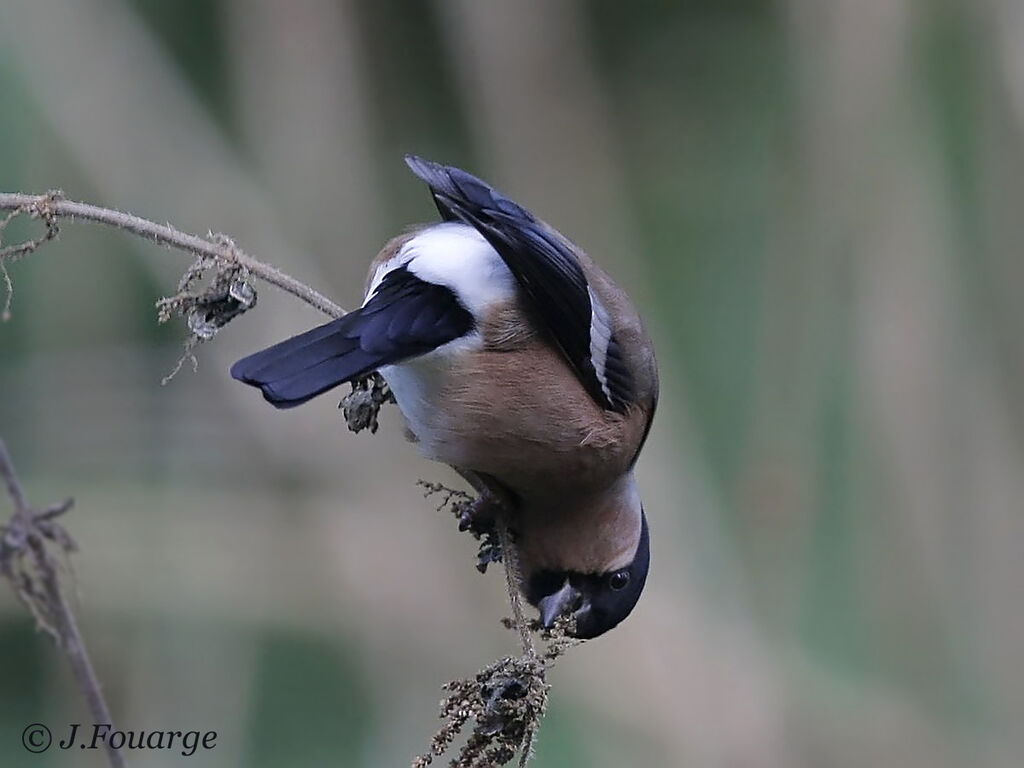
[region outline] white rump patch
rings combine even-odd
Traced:
[[[415,276],[427,282],[448,287],[475,318],[482,318],[490,307],[513,298],[516,291],[515,279],[499,255],[474,228],[460,223],[446,222],[425,229],[405,243],[397,255],[377,268],[367,293],[367,299],[374,293],[386,274],[403,265]]]

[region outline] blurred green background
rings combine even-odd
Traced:
[[[59,186],[71,197],[125,209],[199,233],[216,230],[350,307],[359,301],[367,261],[400,226],[435,216],[424,188],[403,166],[404,151],[458,164],[483,176],[573,237],[632,292],[655,336],[663,373],[661,409],[639,469],[654,545],[648,590],[629,622],[561,662],[535,765],[767,768],[1021,766],[1024,760],[1024,5],[1018,0],[706,0],[690,2],[348,2],[336,0],[1,0],[0,14],[0,190],[38,192]],[[258,308],[199,350],[200,368],[160,387],[186,335],[182,323],[157,327],[152,303],[173,288],[187,258],[92,226],[65,224],[61,240],[14,266],[13,318],[0,328],[0,427],[35,502],[74,495],[78,615],[121,727],[218,730],[217,748],[187,760],[205,766],[403,766],[434,733],[439,685],[512,651],[500,574],[476,575],[473,543],[421,496],[414,479],[451,479],[402,441],[399,412],[387,409],[378,436],[347,434],[330,395],[293,412],[276,412],[226,375],[233,359],[323,320],[290,297],[263,287]],[[28,755],[20,746],[23,726],[88,720],[66,667],[4,585],[0,592],[0,766],[101,766],[100,753]],[[186,757],[153,752],[130,756],[136,766],[178,766]]]

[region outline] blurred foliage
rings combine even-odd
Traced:
[[[353,655],[346,655],[343,648],[293,636],[269,634],[260,641],[257,684],[253,692],[254,710],[251,716],[251,753],[245,764],[251,766],[307,765],[320,766],[337,762],[338,751],[341,746],[352,762],[360,762],[362,750],[360,746],[374,721],[372,689],[353,667]],[[380,720],[387,722],[385,712]]]

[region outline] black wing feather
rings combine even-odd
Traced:
[[[625,407],[624,399],[617,397],[609,398],[602,387],[591,357],[591,338],[592,306],[586,278],[571,246],[552,232],[529,211],[499,193],[480,179],[457,168],[446,166],[408,155],[406,161],[412,171],[429,185],[436,205],[445,221],[458,221],[473,227],[495,248],[521,287],[531,312],[546,331],[590,396],[603,408],[620,411]]]
[[[449,288],[421,280],[402,266],[387,273],[372,297],[364,306],[338,319],[286,340],[236,362],[230,370],[234,378],[260,388],[268,401],[280,408],[294,407],[344,382],[359,378],[380,367],[423,354],[466,334],[474,327],[473,318]]]

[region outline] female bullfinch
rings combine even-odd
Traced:
[[[429,187],[442,221],[414,229],[389,241],[370,266],[364,304],[345,316],[240,360],[231,368],[232,377],[260,388],[266,400],[278,408],[294,407],[340,384],[378,371],[391,388],[413,439],[425,456],[484,480],[511,501],[510,522],[521,561],[520,589],[548,627],[562,614],[574,614],[577,637],[593,638],[618,625],[633,609],[645,584],[649,563],[649,530],[632,471],[650,427],[658,395],[657,367],[651,342],[629,298],[581,249],[528,211],[467,172],[409,156],[406,163]]]

